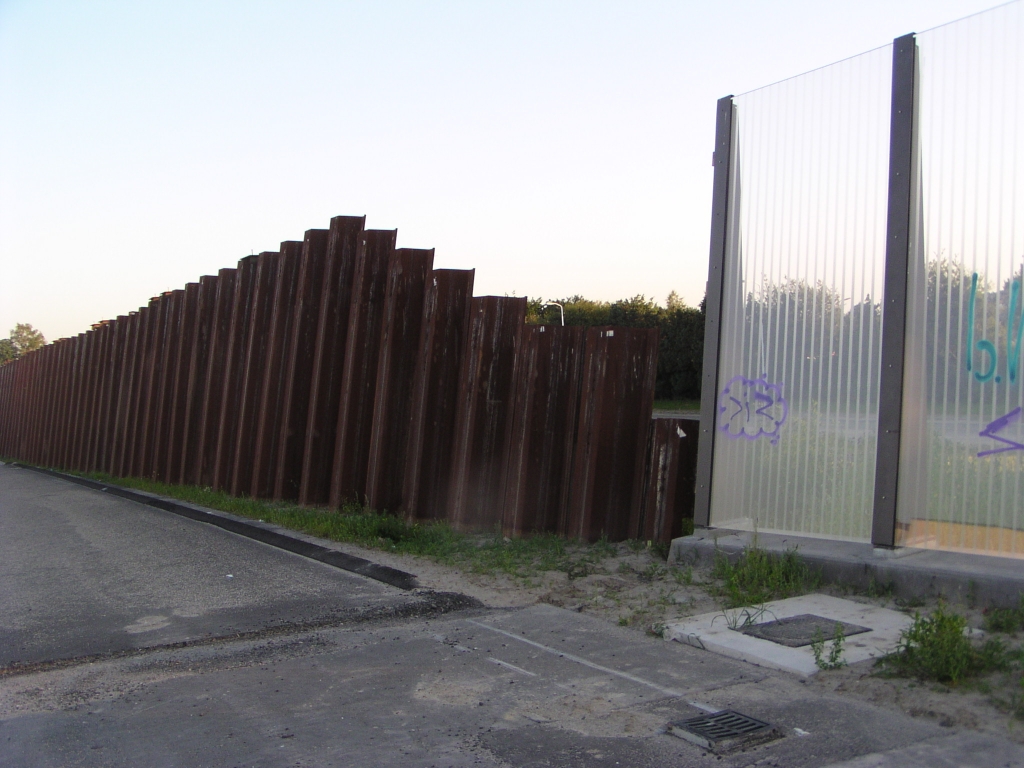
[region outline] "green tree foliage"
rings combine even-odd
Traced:
[[[18,358],[29,352],[44,346],[46,342],[43,334],[28,323],[18,323],[11,329],[9,338],[0,340],[0,365]]]
[[[17,358],[17,351],[10,339],[0,339],[0,365],[5,364]]]
[[[566,326],[612,326],[659,329],[659,352],[656,397],[660,399],[695,399],[700,397],[700,379],[702,367],[704,327],[704,304],[699,308],[688,307],[673,290],[668,297],[665,307],[661,307],[653,300],[641,295],[613,302],[593,301],[577,295],[554,300],[550,303],[540,299],[529,300],[527,322],[558,325],[561,321],[560,309],[555,303],[564,306]]]

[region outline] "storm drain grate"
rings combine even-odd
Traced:
[[[742,633],[789,647],[803,647],[811,644],[818,638],[828,641],[834,637],[837,624],[841,627],[842,635],[846,637],[866,632],[873,631],[869,628],[811,614],[803,614],[773,621],[736,628]]]
[[[779,734],[771,724],[731,710],[724,710],[715,713],[669,723],[667,727],[668,732],[704,748],[719,752],[731,751],[739,747],[749,746],[776,738]]]

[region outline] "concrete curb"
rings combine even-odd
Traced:
[[[673,539],[668,559],[669,563],[711,565],[718,551],[734,562],[744,550],[753,546],[779,555],[794,549],[802,561],[820,572],[824,582],[842,584],[859,589],[891,589],[894,595],[905,598],[937,596],[970,604],[997,607],[1017,607],[1024,592],[1024,561],[1014,558],[927,549],[903,548],[892,550],[875,548],[867,543],[721,529],[701,529],[690,536]]]
[[[6,465],[30,470],[122,498],[205,523],[320,562],[344,570],[406,590],[419,588],[415,575],[307,541],[277,526],[197,506],[149,493],[125,488],[38,467],[12,462]]]

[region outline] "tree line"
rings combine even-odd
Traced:
[[[673,290],[663,306],[643,295],[611,302],[595,301],[576,295],[560,299],[528,299],[527,321],[536,324],[561,324],[561,314],[556,302],[564,307],[565,326],[615,326],[659,329],[659,354],[655,398],[660,399],[699,399],[703,356],[705,305],[703,299],[699,307],[688,307]]]
[[[8,338],[0,339],[0,366],[18,358],[29,352],[45,345],[46,341],[42,333],[27,323],[17,323],[14,328],[10,330]]]

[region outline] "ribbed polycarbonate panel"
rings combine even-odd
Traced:
[[[876,437],[890,117],[892,47],[887,46],[736,98],[728,234],[725,270],[711,520],[714,527],[748,528],[859,540],[870,537]]]
[[[1024,88],[1024,9],[1019,1],[918,35],[919,158],[917,219],[908,288],[908,325],[898,507],[898,544],[1024,555],[1024,426],[1020,417],[1024,396],[1021,339],[1024,326],[1024,111],[1020,106]]]

